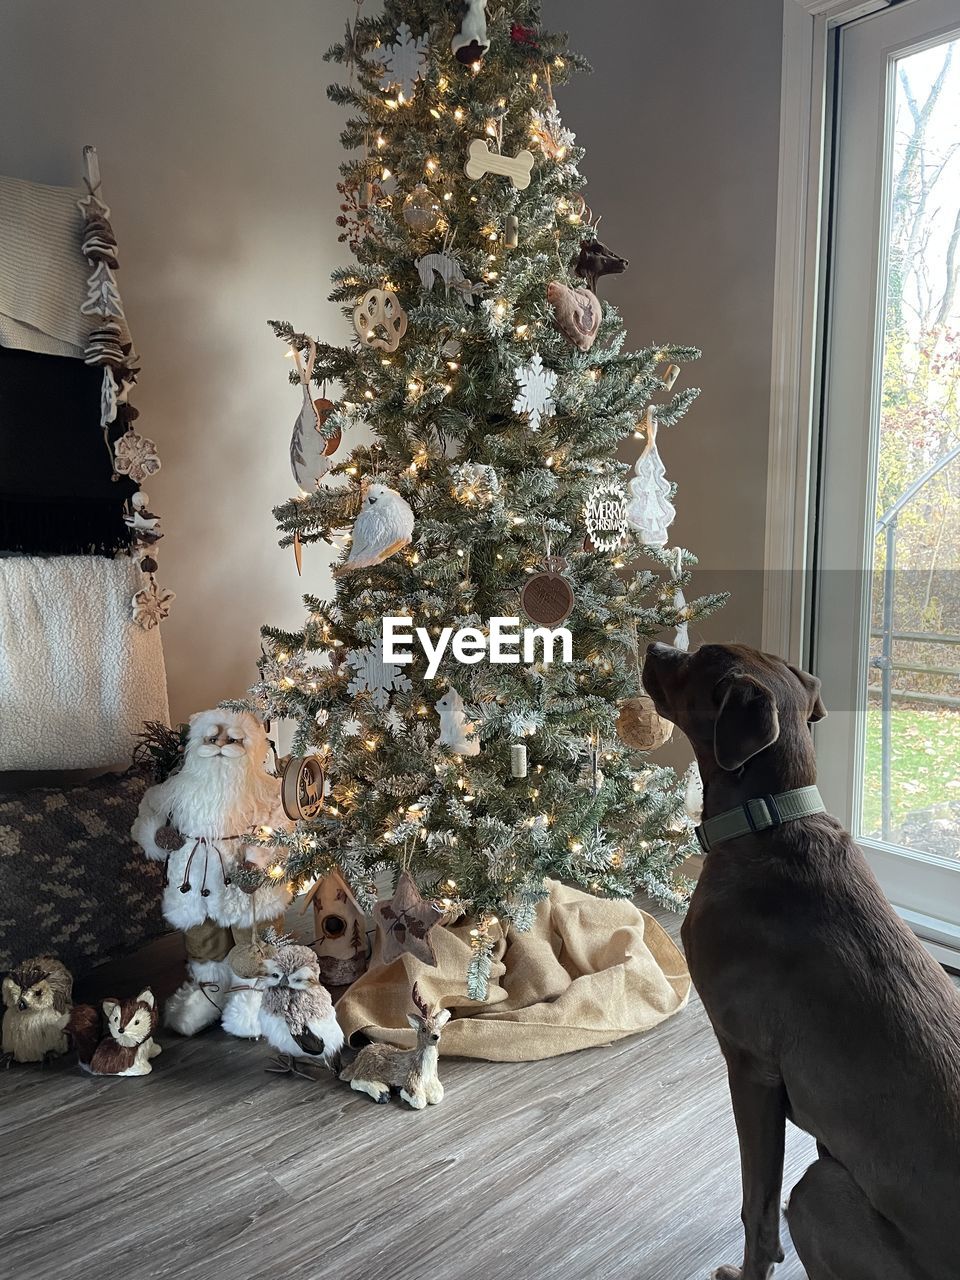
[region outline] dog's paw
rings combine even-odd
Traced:
[[[743,1272],[741,1267],[730,1265],[723,1265],[712,1272],[710,1280],[742,1280]]]

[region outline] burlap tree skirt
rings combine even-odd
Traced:
[[[467,998],[465,978],[470,961],[469,924],[432,930],[431,936],[438,962],[435,969],[406,954],[386,966],[380,961],[378,937],[369,969],[338,1002],[337,1015],[346,1036],[413,1046],[415,1036],[407,1024],[412,986],[416,981],[425,999],[453,1010],[453,1018],[442,1033],[441,1054],[498,1061],[538,1060],[612,1042],[648,1030],[684,1007],[692,984],[682,954],[657,921],[628,901],[600,899],[548,880],[549,898],[540,904],[533,927],[523,934],[510,929],[495,950],[487,1001],[481,1005]]]

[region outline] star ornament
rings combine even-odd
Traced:
[[[430,966],[437,966],[436,956],[429,937],[430,930],[442,919],[442,913],[434,904],[423,899],[413,878],[407,871],[402,871],[392,900],[378,902],[374,910],[374,916],[380,930],[381,942],[381,956],[384,963],[389,963],[406,953]]]

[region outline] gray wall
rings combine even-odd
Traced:
[[[97,144],[122,252],[120,283],[145,370],[137,397],[143,430],[161,446],[165,467],[149,491],[166,524],[160,575],[179,595],[164,640],[174,717],[240,692],[253,678],[260,622],[298,623],[302,589],[325,589],[324,553],[307,551],[302,585],[289,554],[278,551],[270,508],[291,493],[285,450],[298,403],[266,318],[285,317],[332,340],[346,340],[340,316],[326,300],[329,271],[343,257],[334,228],[340,113],[324,97],[330,72],[320,55],[354,9],[352,0],[83,0],[5,0],[0,17],[0,172],[55,183],[77,182],[83,142]],[[734,591],[732,604],[701,630],[704,637],[759,641],[769,385],[780,63],[779,0],[599,0],[545,0],[549,25],[566,29],[597,70],[562,93],[563,113],[588,151],[589,198],[610,243],[633,260],[628,275],[605,283],[604,293],[621,306],[636,344],[674,340],[698,344],[706,354],[694,373],[704,395],[678,430],[660,442],[669,476],[680,484],[675,538],[702,556],[701,587]]]

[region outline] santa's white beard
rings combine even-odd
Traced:
[[[174,799],[174,823],[185,836],[223,837],[244,834],[270,811],[275,800],[276,782],[254,764],[250,754],[233,744],[226,745],[229,756],[205,743],[196,748],[188,749],[183,767],[177,776]],[[205,754],[210,750],[217,750],[215,755]]]

